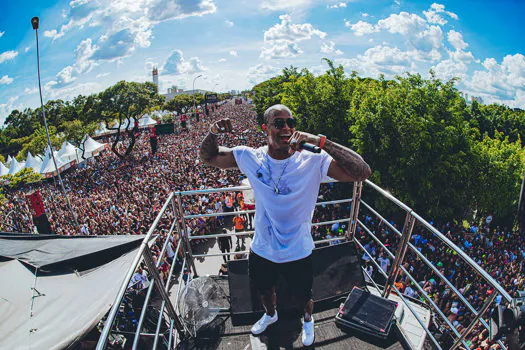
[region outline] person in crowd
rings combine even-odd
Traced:
[[[232,240],[231,236],[224,236],[218,238],[218,244],[219,248],[223,254],[228,253],[230,253],[232,246]],[[223,259],[225,263],[230,260],[230,255],[223,255]],[[223,234],[227,234],[228,233],[226,229],[224,228],[223,228],[221,233]]]
[[[310,227],[320,184],[323,179],[333,178],[345,182],[366,180],[371,174],[370,168],[360,155],[345,147],[326,139],[323,135],[314,135],[296,130],[296,121],[288,107],[281,105],[274,105],[265,110],[262,128],[267,138],[267,146],[256,148],[245,146],[237,146],[233,148],[218,148],[218,135],[233,131],[230,119],[223,119],[212,124],[209,132],[202,142],[199,153],[203,163],[224,169],[231,168],[239,168],[248,178],[253,188],[256,203],[255,232],[249,257],[249,274],[261,296],[266,312],[250,331],[256,335],[265,331],[267,327],[277,321],[275,286],[279,274],[283,274],[304,305],[304,313],[302,341],[305,346],[311,346],[314,341],[313,299],[311,290],[313,279],[311,254],[314,247]],[[301,145],[306,142],[319,146],[323,150],[319,154],[301,151]]]

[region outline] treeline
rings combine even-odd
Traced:
[[[356,72],[346,75],[342,66],[337,67],[327,60],[329,68],[324,75],[315,76],[306,69],[286,68],[281,75],[254,86],[253,97],[260,123],[266,108],[276,103],[283,103],[290,107],[298,121],[298,128],[314,134],[323,133],[330,139],[357,150],[373,168],[371,180],[386,189],[426,218],[443,221],[472,219],[474,213],[481,219],[491,212],[495,219],[494,223],[512,227],[515,222],[521,182],[525,171],[525,111],[498,105],[481,105],[474,101],[469,105],[455,87],[455,79],[443,83],[432,74],[429,80],[417,75],[408,74],[393,80],[360,78]]]
[[[151,82],[142,83],[122,81],[99,93],[88,96],[79,95],[70,101],[56,100],[50,100],[45,105],[45,112],[50,133],[51,142],[55,148],[59,148],[64,139],[78,146],[85,134],[91,134],[99,128],[101,122],[105,123],[110,128],[118,128],[118,124],[125,126],[129,123],[133,127],[134,121],[139,119],[142,115],[158,110],[167,110],[180,114],[189,113],[193,106],[194,97],[196,105],[203,104],[205,98],[203,94],[187,95],[181,94],[166,102],[164,96],[158,94],[157,87]],[[47,142],[41,108],[33,109],[27,108],[22,111],[13,110],[6,119],[3,126],[0,130],[0,160],[4,162],[8,155],[15,156],[19,160],[25,160],[29,151],[34,155],[43,153]],[[219,100],[229,97],[229,94],[218,94]],[[131,152],[133,146],[125,150]]]

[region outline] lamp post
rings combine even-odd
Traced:
[[[201,73],[200,75],[196,76],[193,80],[192,92],[193,102],[193,108],[194,106],[193,112],[195,116],[196,110],[195,96],[195,81],[199,78],[203,76]]]
[[[66,199],[69,209],[73,217],[73,220],[76,226],[80,229],[75,212],[73,210],[63,183],[57,164],[54,154],[52,145],[50,139],[45,112],[43,101],[41,84],[40,73],[39,41],[38,38],[39,18],[34,16],[31,20],[32,27],[35,31],[36,35],[37,59],[37,68],[38,76],[39,92],[41,105],[42,115],[44,123],[50,154],[52,160],[64,195]]]

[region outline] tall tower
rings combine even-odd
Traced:
[[[152,75],[153,73],[153,82],[157,87],[158,93],[160,93],[159,89],[158,72],[157,66],[156,68],[155,66],[153,69]]]

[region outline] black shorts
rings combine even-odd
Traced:
[[[270,261],[258,255],[250,250],[249,259],[249,278],[260,293],[276,286],[279,275],[281,273],[289,288],[294,295],[303,297],[307,300],[312,299],[313,269],[311,255],[305,258],[291,262],[277,263]]]

